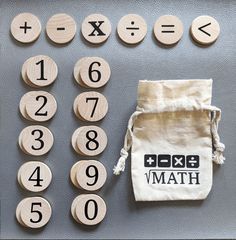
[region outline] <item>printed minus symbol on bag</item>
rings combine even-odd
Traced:
[[[157,167],[164,168],[168,168],[172,166],[174,168],[186,168],[184,167],[191,168],[198,168],[199,166],[199,156],[197,155],[186,155],[188,156],[182,155],[172,155],[172,156],[168,154],[159,154],[158,156],[154,154],[145,154],[144,157],[144,167],[151,167],[153,168],[159,166]]]

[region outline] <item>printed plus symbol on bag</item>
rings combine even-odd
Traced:
[[[147,154],[145,155],[144,156],[144,166],[147,167],[156,167],[157,164],[156,163],[157,156],[152,154]]]

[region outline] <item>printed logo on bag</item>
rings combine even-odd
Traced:
[[[200,160],[198,155],[180,155],[158,154],[160,155],[152,154],[144,154],[144,167],[148,170],[145,174],[148,184],[191,184],[189,185],[196,184],[196,185],[200,184],[199,179],[199,164]]]

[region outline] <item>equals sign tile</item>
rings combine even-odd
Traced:
[[[162,33],[173,33],[176,31],[172,30],[162,30]],[[174,26],[176,25],[161,25],[161,27],[166,28],[176,27]]]

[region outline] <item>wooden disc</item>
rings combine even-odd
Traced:
[[[73,72],[74,78],[79,85],[83,87],[87,87],[86,88],[89,86],[85,85],[85,84],[82,80],[80,76],[80,72],[81,66],[83,61],[87,59],[87,57],[82,57],[84,58],[79,59],[76,63],[74,67],[74,71]]]
[[[50,219],[52,213],[52,209],[48,201],[45,199],[41,197],[31,197],[24,201],[24,203],[21,207],[20,212],[21,219],[22,221],[27,227],[32,228],[40,228],[46,225]]]
[[[76,171],[76,179],[79,186],[81,188],[88,191],[95,191],[101,188],[105,183],[107,176],[106,168],[104,166],[101,162],[94,160],[80,160],[78,163]]]
[[[28,80],[33,84],[39,87],[43,87],[47,86],[51,84],[55,81],[58,74],[58,69],[56,64],[53,59],[47,56],[43,55],[39,55],[29,59],[27,63],[27,68],[26,73],[27,71]]]
[[[193,20],[190,30],[192,37],[196,42],[201,44],[204,45],[209,45],[215,42],[219,36],[220,32],[220,27],[218,22],[213,17],[209,16],[200,16]]]
[[[21,135],[20,133],[21,138],[19,138],[19,144],[22,149],[22,146],[27,153],[27,154],[35,156],[40,156],[46,154],[51,148],[53,144],[54,140],[53,135],[49,129],[43,126],[37,125],[33,125],[27,127],[22,130]]]
[[[13,37],[18,41],[22,43],[30,43],[36,40],[39,36],[41,32],[41,24],[38,18],[34,15],[30,13],[21,13],[14,18],[11,24],[11,32]]]
[[[31,161],[26,163],[21,166],[18,172],[18,178],[19,184],[23,186],[23,188],[29,191],[34,192],[40,192],[44,190],[50,185],[52,178],[52,174],[50,168],[45,164],[41,162],[37,161]]]
[[[104,118],[107,113],[108,109],[108,104],[107,100],[104,95],[101,94],[97,92],[92,91],[90,92],[86,92],[82,93],[78,96],[77,103],[77,114],[82,117],[82,120],[93,122],[99,121],[100,120]]]
[[[29,58],[23,63],[21,73],[22,78],[25,83],[31,87],[36,88],[40,87],[38,86],[37,86],[30,82],[29,78],[28,80],[27,71],[28,63],[30,62],[32,57]]]
[[[78,201],[79,200],[85,196],[87,195],[85,194],[80,194],[80,195],[76,197],[73,201],[71,205],[71,214],[75,221],[76,220],[79,224],[80,222],[77,217],[76,214],[76,208]]]
[[[78,181],[77,183],[76,176],[77,170],[79,165],[79,161],[75,163],[71,168],[70,173],[70,177],[71,181],[75,187],[79,188]]]
[[[53,95],[45,91],[34,91],[33,94],[29,95],[26,99],[25,107],[27,115],[34,121],[42,122],[50,120],[55,114],[57,110],[57,103]]]
[[[76,116],[81,120],[83,120],[82,115],[81,117],[78,110],[79,98],[80,100],[80,95],[78,95],[75,99],[73,105],[73,110]]]
[[[103,152],[107,145],[107,138],[106,134],[103,129],[97,126],[85,126],[78,132],[77,141],[77,146],[79,150],[83,154],[87,156],[95,156]]]
[[[117,27],[117,33],[121,40],[128,44],[136,44],[140,42],[145,38],[147,31],[147,25],[144,19],[140,16],[136,14],[129,14],[124,16],[120,19],[120,20]]]
[[[154,34],[157,40],[161,43],[165,45],[172,45],[177,43],[181,39],[184,30],[183,25],[181,21],[178,17],[171,15],[163,15],[155,22],[154,29]]]
[[[81,198],[77,200],[77,203],[75,212],[77,217],[79,221],[80,222],[85,225],[95,225],[101,222],[104,218],[106,214],[106,205],[103,199],[99,196],[95,194],[86,194]]]
[[[60,13],[60,14],[53,15],[48,21],[46,25],[46,32],[48,37],[55,43],[60,44],[64,44],[70,42],[74,37],[76,33],[76,29],[77,29],[75,20],[70,16],[64,13]]]
[[[27,227],[24,223],[21,218],[21,210],[25,203],[25,201],[26,201],[30,198],[25,198],[19,202],[16,209],[16,218],[17,220],[22,226]]]
[[[85,59],[81,62],[80,76],[84,84],[91,88],[99,88],[105,85],[109,81],[111,74],[111,72],[109,64],[103,58],[97,57],[89,57]]]
[[[99,44],[105,42],[109,36],[111,32],[111,24],[108,18],[105,16],[101,14],[92,14],[88,16],[84,19],[84,20],[81,27],[81,31],[84,38],[89,42],[93,44]]]
[[[84,127],[79,127],[81,128],[77,128],[72,135],[71,142],[73,148],[78,154],[83,155],[83,153],[78,149],[77,144],[77,140],[79,133]]]

